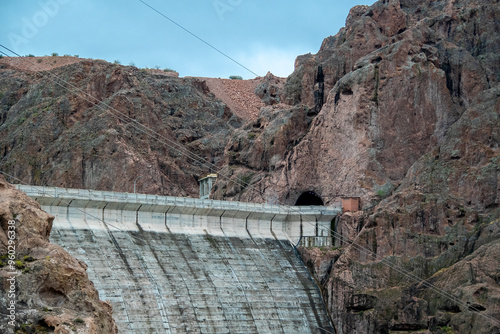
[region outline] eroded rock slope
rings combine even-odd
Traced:
[[[65,333],[116,333],[117,329],[112,316],[112,307],[108,302],[100,301],[98,293],[86,274],[87,265],[71,256],[62,248],[48,241],[54,217],[41,210],[39,204],[9,184],[0,175],[0,246],[1,260],[0,275],[2,284],[0,286],[0,298],[2,302],[0,308],[0,332],[5,333],[13,333],[17,331],[24,333],[40,333],[44,332]],[[9,253],[15,257],[14,271],[9,263]],[[15,221],[15,230],[9,229],[9,221]],[[12,292],[11,285],[12,277],[14,281],[15,292]],[[8,231],[14,231],[14,239]],[[9,244],[9,240],[13,240],[15,245]],[[10,325],[11,320],[15,326]]]
[[[0,95],[2,108],[0,123],[1,170],[31,184],[132,192],[135,179],[138,192],[183,196],[196,196],[198,192],[197,178],[210,171],[210,163],[219,165],[228,134],[241,125],[242,120],[212,94],[204,81],[196,78],[181,79],[162,72],[112,64],[96,60],[83,60],[76,63],[43,71],[25,66],[19,67],[16,61],[7,58],[0,62]],[[137,126],[138,122],[149,129]],[[47,61],[54,57],[42,58]]]

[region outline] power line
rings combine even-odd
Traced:
[[[209,171],[216,171],[213,169],[218,167],[207,161],[202,157],[190,151],[181,145],[165,137],[129,116],[119,111],[113,107],[101,101],[79,88],[49,72],[44,72],[50,75],[49,80],[64,88],[63,83],[74,88],[83,94],[91,97],[95,102],[81,96],[85,100],[110,113],[115,117],[123,121],[128,120],[135,128],[163,144],[188,157],[205,166],[209,166]],[[456,297],[416,276],[398,265],[394,265],[385,258],[362,246],[352,241],[346,239],[335,231],[330,231],[336,239],[349,244],[365,255],[370,256],[384,264],[391,269],[399,273],[413,281],[426,286],[435,292],[448,299],[459,304],[491,321],[500,324],[500,321],[483,313],[471,306],[466,304]],[[249,189],[258,191],[254,184],[250,184],[241,180],[236,181],[224,174],[220,174],[221,177],[229,181]],[[287,211],[293,211],[300,214],[300,209],[286,206]],[[0,46],[20,57],[17,53],[0,44]],[[40,67],[39,65],[28,60],[34,67]],[[284,207],[284,204],[274,203],[278,207]],[[324,231],[329,231],[329,229],[322,227],[317,227]],[[37,74],[43,75],[40,71],[34,70]],[[168,144],[169,143],[177,146],[177,149]],[[119,115],[112,113],[111,110],[116,111]],[[313,225],[310,221],[305,223]],[[50,78],[55,77],[55,79]]]
[[[220,169],[216,165],[208,161],[199,155],[189,150],[180,144],[164,136],[152,129],[144,125],[133,118],[120,111],[108,104],[100,100],[76,86],[58,77],[47,71],[44,73],[35,69],[33,71],[37,73],[63,88],[71,87],[80,94],[76,93],[79,97],[95,106],[105,112],[109,112],[113,116],[123,122],[132,125],[137,130],[141,132],[174,150],[178,153],[187,157],[193,160],[209,170],[211,172],[216,172]],[[231,182],[235,183],[244,188],[250,185],[242,180],[234,180],[221,173],[221,176]],[[22,56],[1,44],[0,46],[19,57],[23,57]],[[40,65],[30,60],[26,60],[37,68],[41,68]]]
[[[413,274],[405,269],[401,266],[396,264],[392,264],[386,257],[383,257],[364,247],[360,245],[355,242],[347,240],[346,243],[350,244],[353,248],[357,249],[359,252],[371,257],[375,260],[379,261],[383,264],[407,278],[418,283],[428,288],[434,292],[449,300],[454,302],[462,306],[470,311],[474,312],[483,317],[499,325],[500,325],[500,320],[489,316],[483,313],[477,308],[464,302],[457,297],[456,297],[442,289],[441,289],[430,283]],[[345,238],[334,231],[332,231],[335,237],[340,240]]]
[[[146,6],[178,27],[194,37],[211,48],[230,60],[251,73],[257,77],[259,76],[258,74],[253,71],[225,53],[208,42],[189,30],[169,17],[165,15],[165,14],[154,8],[154,7],[142,0],[137,0],[142,3]]]

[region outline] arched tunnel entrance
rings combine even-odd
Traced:
[[[315,193],[316,192],[310,191],[306,191],[301,194],[298,198],[295,204],[295,206],[322,206],[325,204],[324,203],[320,196]]]

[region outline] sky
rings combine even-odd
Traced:
[[[194,76],[227,78],[233,74],[247,79],[265,75],[269,71],[278,76],[287,77],[293,70],[295,58],[299,55],[318,52],[324,38],[337,33],[343,27],[350,8],[359,4],[372,5],[376,0],[266,0],[37,0],[26,0],[20,1],[0,0],[0,43],[21,55],[77,55],[81,58],[103,59],[111,62],[118,61],[123,65],[132,65],[142,68],[168,68],[179,72],[180,76]],[[240,66],[214,49],[215,48],[245,67]]]

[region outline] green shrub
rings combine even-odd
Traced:
[[[29,54],[25,57],[36,57],[32,54]]]
[[[251,172],[246,174],[245,174],[240,177],[240,185],[244,188],[245,188],[249,185],[252,179],[255,174],[256,173]]]
[[[27,119],[27,118],[23,116],[23,118],[22,116],[19,120],[18,118],[17,125],[20,125],[24,123]]]
[[[24,263],[22,261],[18,260],[16,260],[15,263],[16,268],[20,269],[24,269],[25,267]]]
[[[453,329],[451,327],[447,326],[441,326],[443,327],[438,327],[440,330],[447,334],[453,334],[455,333]]]
[[[122,63],[118,60],[116,60],[115,59],[114,64],[120,65]]]
[[[23,257],[25,258],[23,258],[25,262],[33,262],[37,260],[31,256],[27,256],[29,255],[25,256]]]
[[[231,75],[229,78],[229,79],[236,80],[242,80],[244,79],[240,76],[235,75]]]
[[[55,52],[53,53],[52,54],[53,57],[57,57],[58,55],[59,54]]]
[[[170,68],[166,68],[162,70],[165,72],[174,72],[176,71]]]

